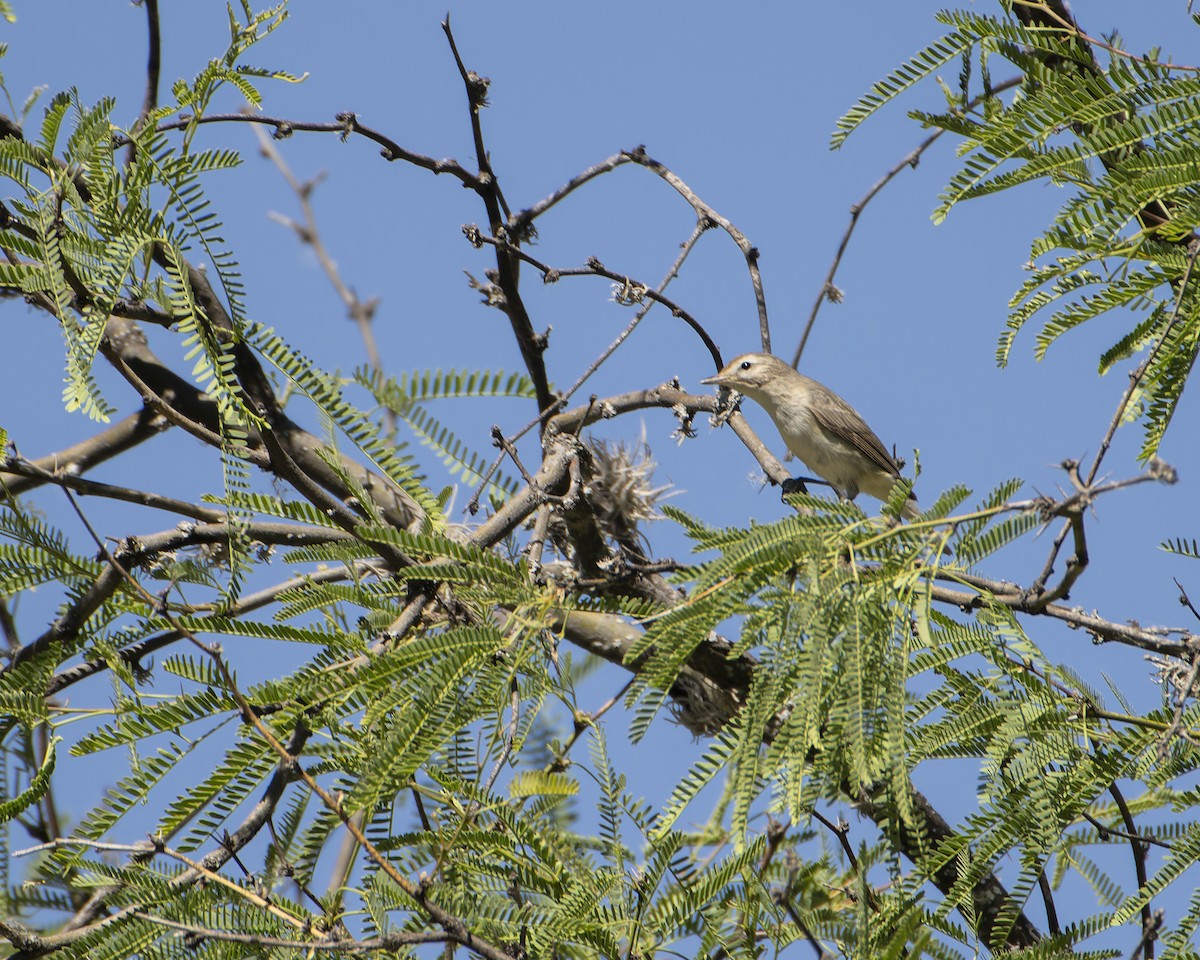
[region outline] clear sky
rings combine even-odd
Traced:
[[[483,123],[493,165],[512,207],[528,207],[589,165],[642,143],[759,247],[775,350],[790,357],[856,200],[925,136],[904,112],[944,103],[933,83],[883,112],[835,153],[828,148],[835,120],[876,80],[944,30],[933,18],[944,1],[870,4],[557,3],[451,3],[453,29],[466,66],[493,80]],[[959,482],[982,495],[1009,476],[1023,477],[1029,496],[1065,485],[1059,461],[1094,455],[1127,381],[1125,368],[1097,377],[1098,355],[1126,330],[1127,317],[1108,317],[1061,340],[1041,364],[1033,360],[1034,329],[1021,335],[1010,367],[997,370],[993,352],[1035,235],[1065,199],[1061,189],[1040,186],[963,206],[936,228],[929,217],[955,162],[946,140],[893,182],[865,211],[836,281],[845,302],[824,305],[801,367],[848,398],[886,442],[910,460],[920,450],[922,501]],[[519,370],[520,358],[503,316],[481,306],[463,271],[481,277],[490,257],[466,244],[459,226],[485,219],[481,204],[454,180],[383,159],[365,140],[299,133],[279,146],[300,178],[327,173],[314,198],[320,229],[345,278],[363,297],[380,297],[375,328],[387,369],[486,367]],[[250,55],[250,62],[309,76],[301,85],[263,82],[264,113],[299,120],[328,120],[344,109],[416,152],[474,162],[463,88],[439,25],[448,3],[294,2],[292,20]],[[211,180],[208,189],[248,283],[250,312],[322,364],[347,372],[364,361],[363,345],[311,254],[268,214],[296,215],[296,201],[245,128],[221,128],[206,139],[241,149],[246,165]],[[1158,550],[1165,537],[1197,537],[1197,396],[1186,395],[1160,453],[1180,471],[1176,487],[1143,486],[1102,500],[1088,524],[1091,563],[1071,599],[1108,617],[1161,625],[1184,621],[1172,575],[1200,594],[1200,568]],[[16,0],[17,23],[0,29],[10,48],[0,68],[18,106],[32,88],[77,86],[84,103],[114,94],[124,123],[136,118],[144,85],[145,17],[140,6],[93,0]],[[689,206],[647,171],[627,166],[592,183],[541,220],[535,256],[557,267],[578,266],[589,256],[652,285],[660,280],[695,223]],[[676,447],[669,414],[649,411],[641,423],[677,505],[718,525],[783,516],[777,490],[759,488],[756,464],[732,434],[698,421],[699,437]],[[0,379],[0,421],[27,457],[41,456],[92,431],[86,420],[61,412],[61,354],[48,319],[10,301],[3,306],[9,345]],[[546,360],[555,383],[569,385],[631,317],[602,280],[575,279],[544,288],[531,270],[523,285],[537,330],[553,326]],[[760,346],[753,296],[741,254],[716,230],[704,240],[669,293],[704,324],[727,357]],[[611,394],[679,378],[691,388],[714,370],[702,344],[683,324],[657,309],[581,393]],[[1179,62],[1200,63],[1200,35],[1182,1],[1081,3],[1075,14],[1096,37],[1118,29],[1131,50],[1160,45]],[[1143,708],[1161,695],[1139,653],[1096,646],[1087,636],[1034,623],[1028,628],[1045,649],[1100,686],[1112,674],[1124,694]],[[224,50],[224,4],[163,3],[164,89]],[[488,456],[493,422],[509,433],[533,416],[532,404],[508,400],[446,403],[435,410],[474,449]],[[188,489],[220,491],[215,463],[188,438],[171,436],[138,461],[141,483],[178,484],[182,465],[196,465]],[[1050,534],[989,559],[985,573],[1027,584],[1037,575],[1049,548]],[[1114,478],[1137,473],[1138,427],[1122,430],[1105,466]],[[664,523],[647,531],[659,557],[687,549],[676,531]],[[668,784],[683,771],[651,762],[650,745],[631,757]],[[636,441],[641,422],[626,417],[603,432]],[[137,404],[125,386],[107,377],[122,416]],[[778,455],[783,449],[764,415],[747,414]],[[135,482],[121,460],[99,477]],[[142,514],[145,531],[170,525]],[[433,487],[447,481],[431,459]],[[995,3],[977,0],[972,9],[993,13]]]

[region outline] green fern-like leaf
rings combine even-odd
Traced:
[[[438,502],[416,476],[410,466],[383,442],[376,428],[365,416],[346,400],[332,379],[318,372],[310,362],[287,346],[270,328],[255,324],[246,331],[246,339],[272,363],[296,383],[343,432],[386,476],[409,496],[424,512],[425,522],[436,529],[444,522]]]
[[[50,788],[50,780],[56,765],[56,747],[62,738],[54,736],[48,743],[46,753],[42,763],[30,781],[28,787],[18,795],[6,800],[0,800],[0,824],[6,823],[40,801]]]
[[[1162,541],[1159,546],[1165,551],[1192,558],[1200,559],[1200,542],[1194,538],[1187,540],[1181,538],[1177,538],[1169,541]]]
[[[837,121],[830,147],[839,148],[848,136],[872,115],[888,103],[953,60],[960,58],[970,46],[970,42],[955,32],[941,38],[920,51],[886,77],[876,82],[869,93],[865,95]]]

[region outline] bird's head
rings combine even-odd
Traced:
[[[712,384],[736,390],[757,399],[770,393],[774,386],[788,383],[795,373],[785,362],[772,355],[764,353],[748,353],[739,356],[727,363],[717,375],[700,380],[705,384]]]

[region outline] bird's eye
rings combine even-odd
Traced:
[[[740,365],[740,369],[747,370],[751,368],[752,362],[748,360],[744,360]]]

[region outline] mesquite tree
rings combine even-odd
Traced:
[[[9,327],[52,317],[64,343],[67,411],[97,421],[94,436],[68,449],[39,451],[20,410],[4,410],[0,627],[7,643],[1,689],[4,936],[21,957],[227,956],[468,952],[488,957],[756,956],[781,948],[868,957],[971,956],[981,948],[1042,957],[1100,952],[1194,956],[1200,904],[1184,887],[1197,850],[1196,633],[1139,625],[1140,610],[1086,612],[1065,602],[1087,567],[1090,510],[1128,486],[1177,480],[1159,452],[1195,360],[1200,324],[1195,267],[1200,82],[1195,72],[1091,38],[1058,0],[940,14],[945,35],[881,80],[839,123],[834,144],[930,75],[958,70],[939,108],[913,112],[933,134],[866,197],[867,201],[941,135],[959,139],[961,160],[934,216],[966,200],[1044,179],[1070,188],[1049,229],[1033,240],[1030,270],[999,344],[1002,363],[1028,323],[1039,322],[1038,349],[1103,314],[1126,324],[1100,365],[1130,372],[1101,443],[1088,462],[1064,461],[1066,492],[1050,497],[1004,479],[980,497],[959,486],[922,500],[918,519],[899,522],[907,481],[882,506],[840,502],[815,484],[789,495],[783,520],[723,529],[663,502],[631,413],[674,417],[682,441],[706,418],[733,431],[774,483],[789,475],[739,412],[738,399],[659,382],[617,395],[589,395],[588,382],[651,310],[666,313],[721,366],[730,348],[668,289],[705,237],[723,232],[741,249],[763,350],[773,346],[758,250],[731,220],[643,147],[618,151],[520,207],[491,161],[484,118],[489,88],[445,22],[446,66],[461,78],[475,160],[437,159],[346,111],[333,118],[274,114],[269,93],[288,73],[246,66],[245,53],[284,21],[283,8],[231,10],[229,47],[191,80],[161,92],[158,4],[143,0],[151,35],[146,97],[131,117],[113,98],[89,104],[68,86],[0,125],[0,286]],[[339,139],[424,175],[455,179],[479,205],[463,237],[492,262],[471,284],[507,325],[524,370],[395,373],[373,345],[374,302],[358,298],[321,239],[305,184],[287,166],[288,139],[301,133]],[[328,275],[362,336],[367,363],[346,375],[288,345],[288,318],[250,315],[248,287],[205,184],[242,160],[221,138],[249,125],[296,192],[300,214],[288,223]],[[692,205],[696,222],[662,281],[625,275],[595,258],[571,266],[542,259],[534,242],[546,212],[577,200],[619,167],[635,169]],[[626,329],[568,385],[550,381],[547,337],[528,287],[598,277],[633,314]],[[1148,712],[1116,706],[1043,652],[1042,632],[1056,621],[1155,660],[1167,694]],[[640,739],[674,721],[700,739],[698,758],[661,803],[650,803],[614,737]],[[168,431],[189,433],[219,466],[223,483],[195,499],[183,471],[146,484],[137,458]],[[486,406],[468,431],[452,431],[429,407],[444,397],[513,398],[529,411],[523,430],[491,428]],[[75,823],[63,815],[83,757],[114,757],[103,797]],[[916,789],[914,778],[951,761],[977,778],[973,809],[956,816],[950,796]],[[1013,543],[1045,530],[1046,564],[1033,580],[991,578]],[[644,525],[662,514],[699,552],[689,565],[655,552]],[[1104,459],[1119,426],[1142,426],[1141,464],[1109,477]],[[578,694],[603,660],[628,675],[619,694],[589,709]],[[801,337],[775,351],[798,362],[822,301],[835,297],[839,252]],[[128,529],[99,529],[93,504],[120,502]],[[29,494],[59,490],[60,516],[30,505]],[[1200,552],[1184,529],[1169,547],[1186,558]],[[216,111],[232,89],[255,109]],[[628,442],[595,439],[601,420]],[[471,493],[452,509],[451,478]],[[102,462],[116,482],[88,478]]]

